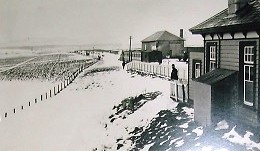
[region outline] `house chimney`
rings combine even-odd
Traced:
[[[183,38],[183,29],[180,29],[180,37]]]
[[[238,10],[242,8],[246,5],[248,4],[249,0],[228,0],[228,14],[231,15],[235,15]]]

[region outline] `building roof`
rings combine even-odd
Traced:
[[[228,13],[228,9],[224,10],[212,17],[190,29],[190,31],[194,34],[199,34],[216,33],[223,32],[221,33],[228,32],[245,31],[260,30],[260,0],[251,0],[247,5],[236,12],[236,15],[231,16],[230,14],[230,17]]]
[[[232,75],[238,71],[229,70],[225,69],[216,69],[214,70],[209,72],[203,75],[196,79],[193,80],[199,82],[204,83],[210,85],[212,85],[218,82],[223,80],[224,79]]]
[[[160,41],[184,41],[184,39],[177,36],[167,31],[159,31],[157,32],[152,35],[148,37],[141,41],[143,42],[147,42]]]

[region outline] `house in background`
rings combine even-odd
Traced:
[[[177,36],[167,31],[159,31],[141,41],[142,43],[142,52],[160,51],[162,53],[162,57],[165,58],[168,56],[175,57],[184,52],[184,42],[185,40],[183,38],[183,29],[181,29],[180,32],[180,37]]]
[[[199,34],[203,36],[204,40],[204,48],[203,52],[190,52],[189,71],[189,99],[194,101],[194,111],[195,121],[205,126],[211,125],[224,117],[230,117],[232,118],[253,126],[259,126],[260,120],[260,102],[259,87],[260,83],[259,74],[260,65],[259,61],[260,37],[260,0],[228,0],[228,8],[224,10],[198,25],[189,30],[194,34]]]

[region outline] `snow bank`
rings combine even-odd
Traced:
[[[250,137],[254,134],[248,131],[246,133],[244,136],[240,136],[235,130],[236,126],[234,126],[230,132],[224,134],[224,136],[222,138],[226,139],[231,142],[236,144],[245,145],[248,150],[252,150],[254,148],[258,149],[259,151],[260,149],[260,143],[257,143],[251,140]]]
[[[216,127],[215,130],[219,130],[228,129],[229,127],[228,123],[224,120],[220,121],[219,124],[218,122]]]

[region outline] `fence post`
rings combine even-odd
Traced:
[[[170,70],[169,69],[170,69],[168,65],[168,76],[169,78],[170,76]]]
[[[184,92],[185,90],[184,94],[185,92],[185,102],[188,102],[188,88],[186,84],[184,87]]]
[[[5,113],[5,117],[6,119],[8,114],[6,113]]]
[[[52,97],[51,93],[51,89],[50,92],[50,97]]]
[[[14,107],[13,112],[14,110],[14,115],[16,113],[16,109]]]
[[[159,75],[162,75],[162,68],[159,64],[160,71]]]
[[[46,100],[48,96],[48,95],[46,92]]]
[[[175,100],[178,101],[178,88],[177,81],[175,81]]]
[[[150,63],[150,72],[152,75],[152,65]]]
[[[186,75],[185,70],[184,68],[183,75],[183,79],[185,79]]]
[[[31,105],[30,100],[28,104],[30,106]]]
[[[35,103],[37,103],[37,99],[35,97]]]
[[[184,84],[182,82],[182,88],[183,96],[183,100],[181,101],[185,102],[185,93]]]
[[[56,95],[55,89],[55,85],[54,88],[54,95]]]
[[[41,102],[43,100],[43,96],[41,94]]]

